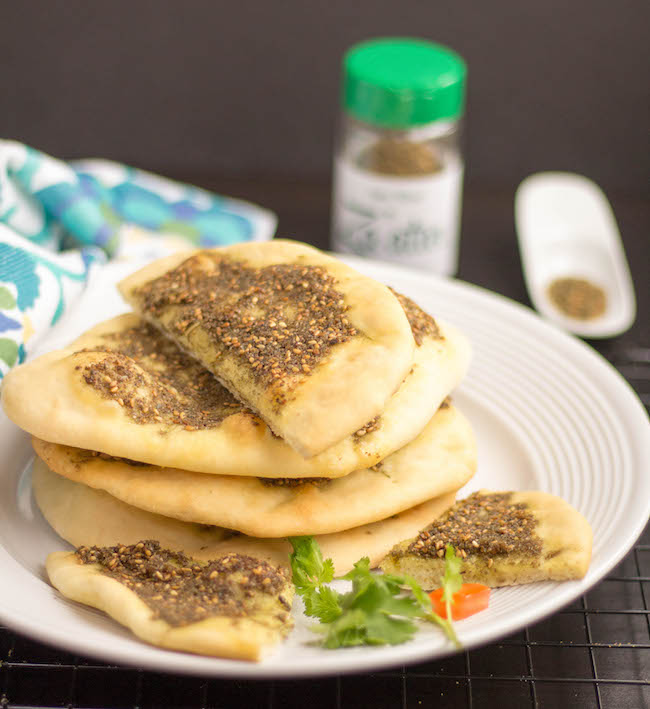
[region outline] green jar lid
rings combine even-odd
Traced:
[[[379,38],[360,43],[349,49],[343,58],[343,101],[345,109],[353,116],[359,120],[389,128],[405,128],[424,124],[443,119],[452,120],[460,117],[463,112],[466,77],[466,64],[458,54],[446,47],[426,40],[405,38]]]

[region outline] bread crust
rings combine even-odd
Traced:
[[[334,281],[336,290],[344,301],[346,320],[358,334],[332,347],[313,369],[284,375],[271,385],[262,381],[245,358],[221,346],[224,337],[209,330],[202,320],[196,320],[186,332],[179,332],[173,324],[180,307],[169,302],[154,314],[146,306],[142,288],[184,262],[188,255],[175,255],[149,265],[122,281],[118,287],[125,300],[139,313],[175,340],[181,347],[201,361],[236,396],[260,416],[274,432],[305,457],[316,455],[350,435],[380,413],[400,385],[412,365],[415,344],[406,315],[396,298],[387,287],[357,272],[342,262],[311,247],[292,241],[275,240],[268,242],[256,242],[203,251],[197,257],[197,269],[210,273],[210,258],[239,264],[253,270],[279,265],[322,268]],[[285,334],[291,336],[293,324],[288,317]],[[289,350],[293,345],[289,336],[283,341]]]
[[[492,587],[516,585],[541,581],[560,581],[583,578],[587,571],[591,560],[592,542],[592,530],[586,519],[574,508],[562,498],[540,491],[512,492],[511,501],[513,505],[523,504],[535,518],[535,532],[541,541],[541,552],[535,556],[519,553],[516,548],[510,553],[489,558],[480,553],[468,555],[463,561],[461,573],[465,582],[485,584]],[[444,572],[444,559],[417,556],[408,550],[413,539],[408,539],[397,544],[380,564],[385,572],[411,575],[426,589],[438,588]],[[483,490],[478,494],[489,494]]]
[[[278,622],[278,611],[285,611],[278,600],[275,615],[269,609],[262,613],[252,602],[249,610],[252,617],[235,617],[214,615],[203,620],[177,627],[160,618],[155,618],[151,609],[136,593],[115,579],[103,574],[99,564],[82,564],[73,552],[52,552],[46,559],[46,569],[51,583],[65,596],[73,600],[102,610],[119,623],[127,627],[139,638],[153,645],[168,649],[249,661],[260,661],[277,645],[293,626],[290,615],[283,613],[288,619],[284,622]],[[293,595],[293,585],[288,582],[282,593],[289,600]]]
[[[213,474],[270,477],[337,477],[372,466],[416,437],[432,417],[443,399],[461,381],[470,363],[470,346],[465,337],[451,326],[439,322],[440,338],[425,337],[415,351],[415,358],[410,371],[381,414],[378,429],[362,436],[351,435],[314,457],[305,458],[276,435],[253,412],[237,409],[216,427],[188,431],[184,425],[172,423],[136,423],[115,400],[108,399],[82,379],[86,367],[106,360],[105,352],[80,352],[106,346],[107,338],[141,325],[143,321],[136,314],[126,314],[98,324],[64,349],[49,353],[13,369],[6,375],[1,392],[3,406],[10,419],[36,437],[52,442],[162,466]]]
[[[33,464],[32,485],[36,502],[46,520],[61,537],[74,546],[111,546],[119,543],[132,544],[144,539],[157,539],[167,548],[183,552],[199,560],[209,560],[231,552],[257,557],[277,566],[288,566],[291,547],[286,538],[275,539],[250,537],[243,535],[229,536],[224,530],[214,527],[207,528],[144,511],[123,502],[102,491],[66,479],[51,471],[38,457]],[[325,558],[332,558],[337,576],[347,573],[361,557],[368,556],[372,567],[376,567],[398,540],[413,536],[429,522],[441,514],[453,504],[456,493],[449,493],[423,503],[389,518],[344,531],[315,537]]]
[[[383,519],[435,497],[460,489],[475,473],[477,461],[476,444],[470,424],[455,407],[448,405],[440,409],[416,439],[387,458],[375,468],[356,471],[344,477],[327,481],[306,482],[300,485],[274,484],[257,478],[213,475],[137,464],[94,456],[90,452],[32,439],[36,453],[56,473],[74,481],[102,490],[135,507],[185,521],[224,527],[259,537],[329,534]]]

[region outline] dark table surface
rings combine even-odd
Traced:
[[[0,707],[195,707],[225,709],[244,707],[271,709],[361,709],[497,707],[503,709],[574,707],[650,708],[650,527],[646,530],[627,557],[602,581],[576,602],[540,623],[485,647],[440,660],[368,674],[295,681],[267,681],[215,680],[169,675],[110,665],[48,647],[0,627]],[[529,305],[521,271],[513,220],[513,188],[498,190],[470,186],[466,191],[458,277]],[[621,230],[636,289],[639,312],[634,326],[621,337],[589,343],[617,368],[637,392],[647,408],[650,404],[650,335],[648,323],[650,292],[648,285],[650,207],[645,199],[628,195],[609,195]],[[278,235],[302,240],[320,247],[328,247],[329,217],[329,185],[281,179],[218,179],[193,175],[176,175],[207,188],[256,201],[276,211],[279,217]]]

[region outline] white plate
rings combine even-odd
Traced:
[[[545,583],[495,590],[488,611],[456,624],[461,641],[469,649],[525,627],[569,603],[606,574],[630,548],[647,522],[650,506],[650,439],[647,415],[633,392],[616,371],[589,347],[539,320],[530,310],[469,284],[428,276],[397,267],[348,258],[349,263],[414,298],[423,308],[460,326],[473,341],[474,357],[470,372],[453,399],[473,423],[479,443],[479,472],[463,493],[482,487],[497,489],[540,489],[562,496],[586,515],[594,530],[593,560],[586,578],[579,582]],[[273,678],[361,672],[440,657],[453,651],[436,628],[425,625],[411,642],[396,647],[358,648],[329,651],[316,648],[305,617],[296,609],[296,630],[274,655],[259,665],[160,650],[142,643],[101,613],[64,600],[45,580],[43,561],[48,552],[68,546],[49,529],[32,502],[27,472],[31,456],[28,438],[4,418],[0,424],[0,621],[20,632],[79,654],[160,671],[230,677]],[[125,308],[106,282],[124,273],[118,272],[105,271],[104,283],[92,289],[68,330],[80,330]]]

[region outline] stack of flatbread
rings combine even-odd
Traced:
[[[141,625],[148,612],[138,597],[124,612],[124,591],[115,579],[105,577],[97,566],[100,556],[114,564],[105,573],[154,560],[173,577],[177,552],[199,562],[227,558],[252,569],[250,557],[276,566],[288,566],[289,536],[314,535],[340,575],[364,555],[376,566],[396,543],[415,534],[453,505],[456,493],[476,471],[476,448],[471,426],[448,398],[469,367],[469,343],[459,331],[422,311],[414,302],[318,250],[297,243],[279,240],[175,255],[147,266],[118,285],[133,312],[97,325],[70,345],[12,370],[3,382],[2,401],[9,418],[31,434],[37,457],[32,476],[35,498],[45,518],[63,539],[87,551],[47,561],[52,582],[71,597],[103,608],[147,639],[186,648],[161,620]],[[281,616],[289,594],[280,582],[273,581]],[[145,558],[143,540],[153,540],[167,551],[154,554]],[[257,657],[253,651],[238,649],[231,656]],[[247,584],[253,576],[239,573]]]
[[[59,534],[74,545],[108,545],[154,538],[169,548],[207,559],[232,551],[248,553],[275,563],[287,564],[288,535],[315,535],[341,574],[364,554],[377,563],[395,543],[416,533],[451,505],[457,492],[476,471],[476,449],[471,427],[447,397],[467,371],[470,345],[459,331],[422,311],[414,302],[316,249],[295,242],[277,241],[174,255],[143,268],[118,286],[134,311],[97,325],[64,350],[54,351],[13,370],[5,379],[1,397],[8,416],[31,434],[38,458],[33,477],[34,495],[45,517]]]

